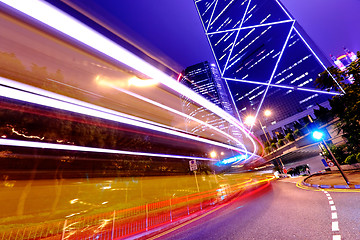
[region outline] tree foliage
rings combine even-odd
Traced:
[[[324,72],[320,73],[318,77],[315,81],[315,86],[320,89],[330,91],[330,90],[341,91],[340,85],[343,83],[345,78],[344,73],[340,71],[341,70],[336,67],[332,66],[328,68]],[[336,79],[337,83],[333,80]]]
[[[317,87],[324,89],[334,89],[340,92],[340,94],[333,97],[330,101],[331,110],[334,115],[339,118],[338,130],[343,132],[343,136],[347,141],[347,150],[350,155],[355,154],[360,151],[360,60],[358,60],[353,62],[347,67],[345,71],[341,71],[338,69],[333,67],[329,67],[328,70],[337,81],[338,81],[339,85],[334,82],[330,84],[330,76],[327,71],[323,72],[316,80]],[[345,92],[345,93],[342,92],[339,86],[340,85]],[[352,77],[352,84],[348,79],[350,77]],[[357,52],[358,57],[360,57],[360,52]]]

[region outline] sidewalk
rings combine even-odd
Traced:
[[[350,183],[348,186],[339,171],[334,171],[322,173],[314,174],[304,179],[303,184],[310,187],[325,188],[355,189],[360,189],[360,170],[351,170],[347,171],[344,171],[344,172]]]

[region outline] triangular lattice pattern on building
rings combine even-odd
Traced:
[[[235,104],[241,116],[251,115],[258,115],[262,108],[271,108],[276,114],[273,120],[280,121],[288,117],[304,111],[324,102],[337,93],[316,89],[314,83],[319,73],[323,72],[326,68],[318,56],[312,49],[300,32],[301,29],[279,1],[275,0],[195,0],[195,4],[222,76],[227,83],[234,99]]]

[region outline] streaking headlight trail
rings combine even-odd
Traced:
[[[235,118],[220,108],[206,100],[206,99],[194,92],[163,72],[129,51],[97,32],[88,26],[49,4],[43,1],[35,0],[0,0],[0,1],[17,10],[57,30],[122,63],[148,76],[149,78],[158,80],[162,84],[175,91],[187,97],[193,101],[211,111],[220,117],[224,119],[233,126],[237,127],[252,144],[252,152],[249,157],[250,158],[254,155],[257,150],[257,145],[254,139],[243,125]],[[133,119],[120,117],[119,113],[115,114],[106,112],[101,114],[110,120],[117,121],[121,118],[121,121],[127,121],[128,124],[152,129],[158,131],[176,135],[190,139],[207,143],[245,153],[247,150],[205,139],[201,139],[192,135],[179,132],[171,129],[158,126],[158,124],[150,124],[143,121],[136,121]],[[99,115],[94,105],[90,108],[84,107],[83,103],[80,105],[48,98],[46,101],[51,102],[54,107],[70,111],[74,111],[92,116],[98,117]],[[38,96],[34,94],[23,92],[23,96],[21,100],[30,102],[29,101],[40,104],[44,102],[43,96]],[[7,97],[20,99],[17,90],[10,91],[8,88],[0,90],[6,92]]]
[[[1,82],[0,89],[0,96],[19,100],[59,109],[82,114],[94,117],[101,118],[113,121],[153,130],[201,142],[241,152],[244,152],[244,149],[237,148],[232,146],[192,135],[170,129],[151,123],[150,121],[144,122],[131,116],[124,114],[91,104],[70,98],[37,88],[0,77]],[[1,86],[7,84],[12,87]]]
[[[119,150],[87,147],[80,146],[68,145],[48,143],[37,142],[6,139],[0,139],[0,145],[7,146],[27,147],[32,148],[54,149],[59,150],[78,151],[89,152],[102,153],[119,154],[128,155],[145,156],[156,157],[169,158],[188,159],[203,160],[210,161],[214,161],[214,159],[189,156],[162,154],[142,152],[136,152]]]

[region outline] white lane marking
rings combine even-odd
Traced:
[[[329,201],[329,204],[331,208],[331,217],[333,220],[338,219],[338,215],[337,214],[335,205],[330,194],[324,191]],[[340,231],[339,229],[339,225],[338,221],[332,221],[332,231],[335,233]],[[335,240],[341,240],[341,235],[337,234],[334,234],[332,239]]]

